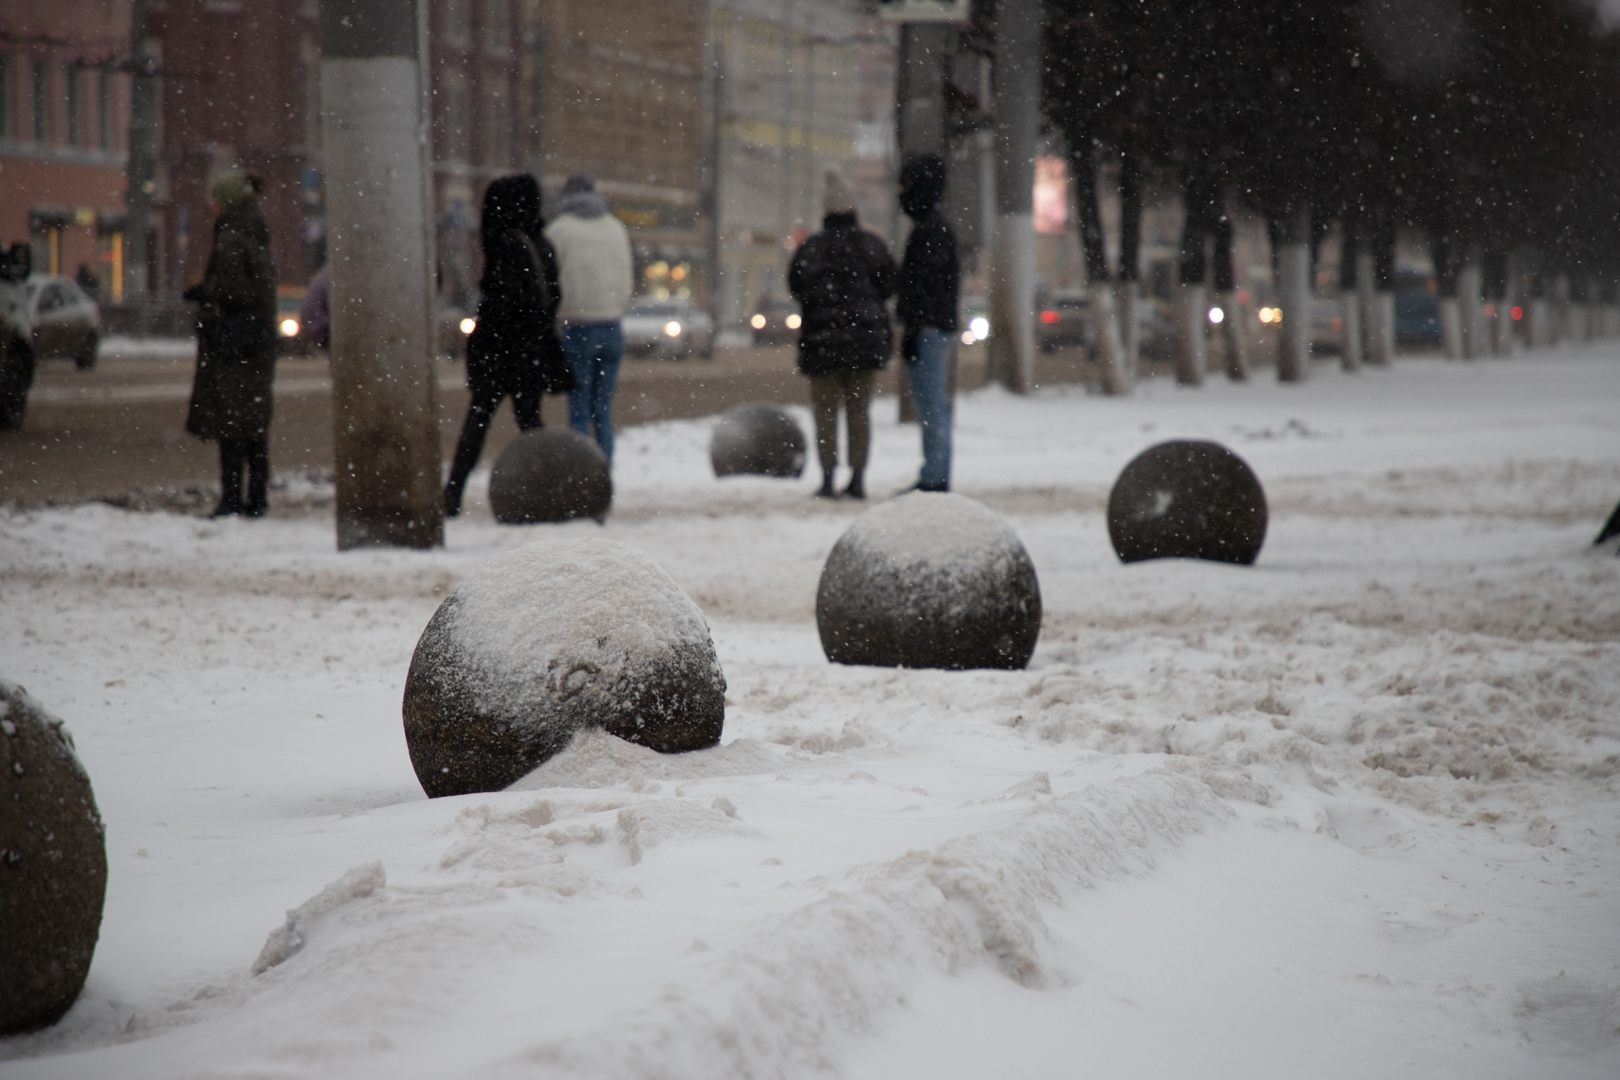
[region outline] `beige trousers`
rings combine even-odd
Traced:
[[[855,371],[839,371],[810,377],[819,461],[825,473],[832,471],[838,464],[838,440],[837,419],[839,404],[843,405],[846,418],[850,467],[855,474],[863,473],[867,463],[870,437],[869,408],[876,372],[870,369]]]

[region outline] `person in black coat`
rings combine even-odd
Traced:
[[[960,275],[960,263],[956,236],[938,207],[946,187],[945,162],[937,155],[929,154],[910,159],[902,169],[899,182],[899,206],[914,220],[899,273],[897,315],[904,327],[901,352],[905,362],[911,399],[920,424],[924,459],[916,491],[948,491],[952,456],[952,407],[949,372],[956,338]]]
[[[895,263],[882,239],[858,227],[851,188],[838,169],[826,170],[823,231],[808,238],[795,254],[788,275],[789,290],[804,309],[798,349],[798,370],[810,377],[819,459],[825,476],[817,497],[837,497],[834,475],[838,463],[837,414],[841,403],[846,416],[851,476],[844,495],[864,499],[864,476],[870,439],[869,404],[876,372],[887,364],[894,343],[885,301],[894,293]]]
[[[541,394],[564,391],[573,387],[556,333],[556,312],[561,299],[556,254],[542,232],[541,192],[533,175],[524,174],[496,179],[486,189],[480,225],[484,263],[475,328],[467,341],[467,376],[470,402],[444,494],[446,517],[458,516],[466,482],[481,453],[491,418],[502,399],[511,395],[517,423],[523,432],[541,427]]]

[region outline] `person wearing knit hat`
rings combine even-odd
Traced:
[[[185,428],[191,435],[219,442],[222,495],[211,516],[262,516],[268,508],[268,429],[272,420],[275,361],[276,272],[271,257],[269,228],[258,205],[266,186],[262,173],[234,170],[217,177],[208,190],[216,210],[212,248],[202,281],[185,291],[184,299],[199,303],[197,369]],[[243,494],[243,470],[247,470],[247,492]]]
[[[952,455],[952,408],[949,373],[955,345],[960,272],[957,239],[938,207],[945,193],[946,169],[939,155],[927,154],[910,159],[902,169],[899,181],[899,203],[913,221],[899,273],[897,315],[903,326],[901,354],[906,365],[908,387],[921,430],[923,461],[916,491],[948,491]]]
[[[870,436],[869,403],[876,371],[886,366],[894,341],[885,302],[894,292],[895,265],[886,243],[858,227],[851,185],[839,170],[830,167],[824,175],[824,229],[808,238],[795,253],[788,274],[789,290],[803,308],[798,351],[798,370],[810,378],[818,455],[824,474],[818,497],[836,498],[835,471],[838,464],[837,416],[841,405],[845,413],[851,474],[843,495],[862,500]]]

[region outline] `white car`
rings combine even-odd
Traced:
[[[73,359],[79,370],[89,370],[95,366],[101,331],[99,306],[71,279],[58,275],[32,274],[23,286],[29,302],[33,352],[36,360],[60,357]]]
[[[633,299],[623,318],[622,323],[626,353],[677,359],[685,359],[696,353],[706,359],[713,356],[714,332],[711,317],[688,298],[658,299],[644,296]]]

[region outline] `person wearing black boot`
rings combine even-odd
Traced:
[[[185,429],[191,434],[219,442],[222,500],[210,516],[262,516],[268,509],[267,491],[269,476],[268,431],[272,419],[275,360],[276,275],[270,252],[270,234],[259,204],[265,189],[264,176],[254,172],[231,171],[214,180],[209,192],[216,213],[212,248],[202,281],[184,292],[185,299],[199,303],[197,370]],[[248,473],[247,492],[243,494],[243,468]]]
[[[556,315],[561,296],[555,249],[542,234],[541,190],[533,175],[523,174],[496,179],[486,188],[480,225],[484,264],[476,326],[467,343],[467,376],[470,401],[444,493],[446,517],[458,516],[466,483],[481,453],[491,418],[503,398],[511,395],[517,424],[523,432],[542,427],[541,394],[567,392],[575,384],[556,332]]]
[[[843,496],[864,500],[864,476],[870,439],[869,404],[876,372],[887,365],[894,338],[885,302],[894,292],[895,266],[887,245],[877,236],[858,227],[852,190],[840,171],[832,167],[825,173],[823,230],[807,239],[794,255],[787,278],[790,291],[804,308],[798,348],[798,368],[810,378],[819,459],[825,476],[816,497],[837,498],[834,474],[838,463],[837,415],[841,404],[846,418],[851,476]]]
[[[899,205],[913,221],[899,273],[897,315],[904,328],[901,347],[911,399],[921,428],[923,465],[914,490],[942,492],[949,489],[952,453],[952,407],[949,372],[956,339],[960,273],[957,239],[938,206],[945,193],[946,177],[944,161],[936,154],[913,157],[902,169],[899,182]]]

